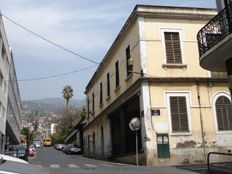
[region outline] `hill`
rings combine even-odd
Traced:
[[[36,110],[40,112],[54,112],[58,109],[62,108],[66,106],[66,101],[62,98],[43,98],[45,99],[34,100],[30,100],[22,101],[23,106],[23,110]],[[85,106],[85,99],[81,100],[73,99],[71,99],[69,105],[77,108],[81,108],[81,107]]]

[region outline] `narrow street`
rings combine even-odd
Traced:
[[[60,151],[55,150],[51,147],[45,147],[43,148],[37,149],[37,153],[35,157],[31,157],[29,160],[30,163],[40,167],[44,167],[52,174],[77,174],[75,173],[81,174],[85,173],[90,174],[100,174],[98,173],[105,174],[137,174],[141,173],[146,174],[155,174],[153,173],[162,174],[195,174],[206,173],[206,167],[196,168],[191,169],[187,168],[183,169],[174,167],[157,167],[137,166],[126,164],[116,163],[105,161],[86,158],[81,155],[67,155]]]

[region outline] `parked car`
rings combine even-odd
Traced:
[[[82,149],[76,144],[68,144],[64,146],[63,151],[65,154],[70,154],[68,155],[73,154],[81,154],[82,153]]]
[[[56,149],[62,151],[65,145],[66,144],[55,144],[54,147]]]
[[[35,140],[35,142],[34,140],[32,144],[34,144],[36,148],[41,148],[42,146],[42,142],[39,140]]]
[[[10,145],[8,149],[5,153],[7,155],[15,157],[26,160],[27,159],[26,148],[24,145]]]
[[[31,147],[29,147],[29,150],[28,155],[30,156],[34,156],[35,154],[35,149]]]
[[[27,161],[17,158],[6,155],[0,154],[0,173],[3,174],[49,174],[49,173],[46,168],[38,167],[34,165],[29,164]]]

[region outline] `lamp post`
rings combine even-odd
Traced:
[[[132,131],[135,131],[135,137],[136,141],[135,139],[136,143],[136,166],[138,166],[138,139],[137,132],[140,128],[141,126],[141,122],[139,118],[137,117],[135,117],[131,119],[129,123],[129,126]]]

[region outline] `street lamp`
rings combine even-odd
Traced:
[[[141,122],[139,118],[137,117],[135,117],[131,119],[129,123],[129,126],[132,131],[135,131],[136,137],[135,136],[136,140],[136,164],[138,167],[138,141],[137,132],[140,128],[141,126]]]
[[[144,74],[142,69],[140,72],[137,72],[133,71],[134,61],[132,58],[129,58],[128,61],[128,71],[131,73],[140,74],[142,78],[143,76],[144,78]]]

